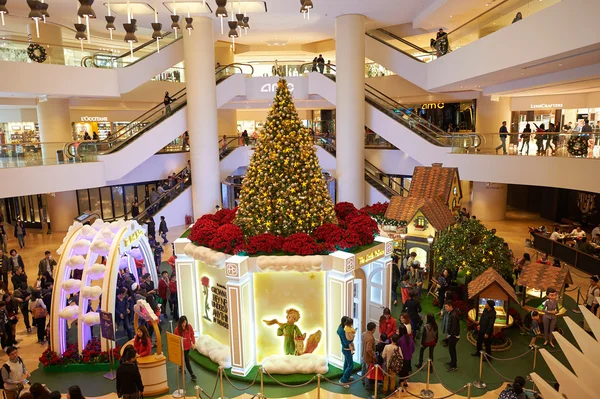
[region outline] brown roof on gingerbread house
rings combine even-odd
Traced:
[[[452,184],[455,174],[458,174],[458,168],[452,167],[443,167],[439,162],[427,167],[423,166],[415,166],[409,192],[407,197],[430,198],[440,196],[444,203],[448,203],[452,188]],[[461,192],[460,197],[463,197]],[[460,190],[460,186],[457,188]]]
[[[440,197],[437,196],[429,199],[424,198],[393,196],[391,200],[386,212],[385,216],[392,219],[409,222],[420,209],[425,217],[437,231],[443,230],[454,223],[455,219],[451,212]]]
[[[520,275],[519,274],[518,284],[524,286],[534,288],[543,291],[549,288],[553,288],[560,293],[565,283],[574,284],[568,268],[564,267],[560,268],[542,264],[533,263],[524,267]]]
[[[478,295],[493,284],[497,284],[506,294],[516,302],[519,302],[514,289],[510,285],[496,270],[490,267],[480,275],[468,284],[468,298],[471,299]]]

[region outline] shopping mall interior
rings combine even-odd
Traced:
[[[594,398],[600,367],[591,359],[600,357],[600,173],[600,43],[600,8],[595,0],[305,0],[215,0],[129,1],[0,1],[0,171],[0,360],[3,391],[7,399],[188,397],[205,398],[336,398],[340,397],[419,398]]]

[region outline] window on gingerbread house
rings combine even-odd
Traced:
[[[426,229],[427,225],[427,221],[424,216],[420,216],[416,218],[414,224],[416,230],[420,230],[421,231]]]

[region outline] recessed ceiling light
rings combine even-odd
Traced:
[[[562,64],[558,64],[559,67],[563,65]]]
[[[488,7],[489,5],[489,3],[486,3],[485,6]]]
[[[454,16],[450,15],[450,19],[451,18]]]

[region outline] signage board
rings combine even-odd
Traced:
[[[183,344],[183,340],[180,336],[167,332],[166,332],[168,359],[171,362],[181,367],[184,367]]]
[[[115,333],[113,317],[112,313],[103,311],[101,309],[100,314],[100,326],[101,334],[102,338],[109,339],[107,340],[115,341]]]
[[[81,122],[108,122],[108,117],[103,117],[83,116],[80,118]]]
[[[273,100],[275,94],[277,89],[277,84],[279,80],[279,77],[254,77],[251,79],[246,79],[246,100]],[[298,100],[308,99],[308,77],[298,76],[300,77],[287,77],[286,80],[290,91],[295,101]]]

